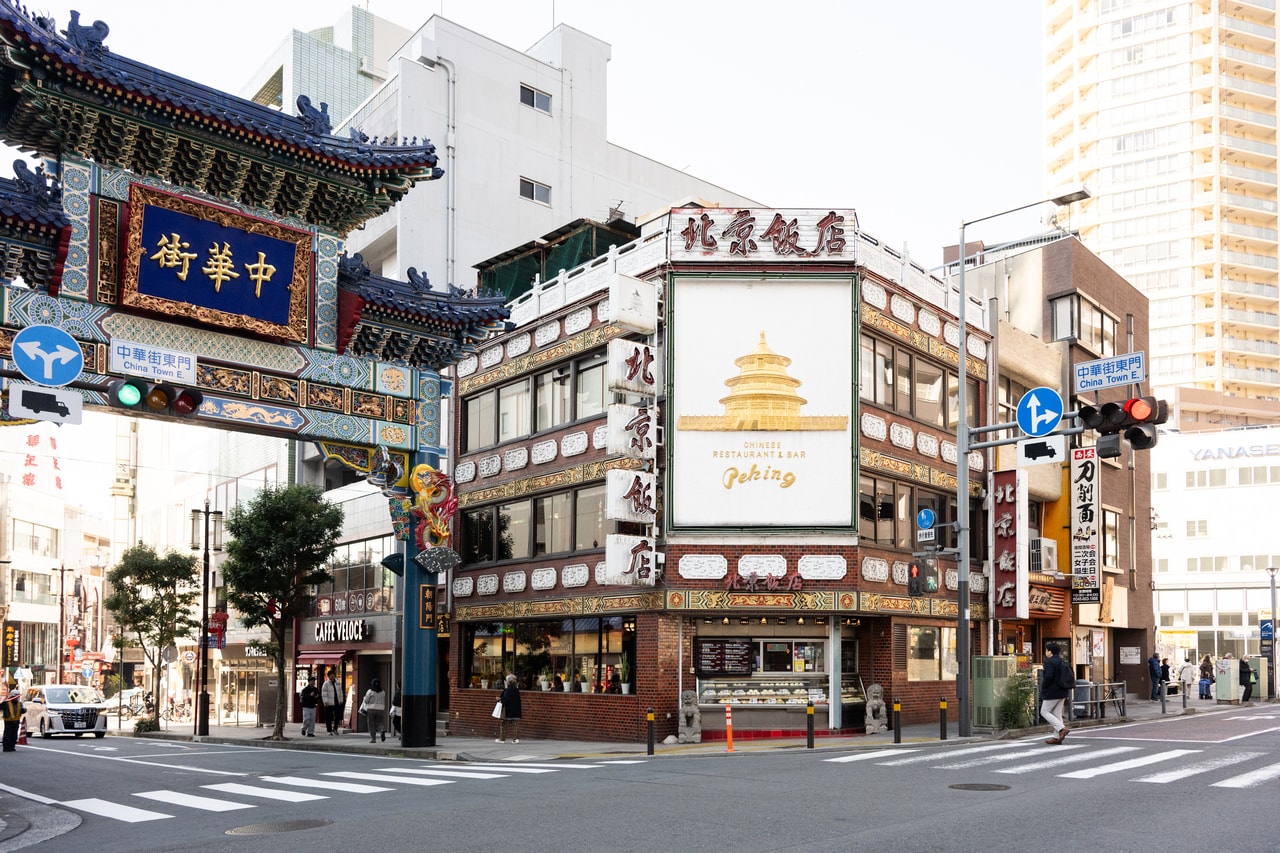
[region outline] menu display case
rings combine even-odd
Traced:
[[[803,710],[811,698],[815,705],[827,705],[828,680],[824,677],[817,676],[810,678],[773,679],[734,679],[722,678],[702,679],[699,683],[699,703],[707,705],[784,706],[798,706]]]

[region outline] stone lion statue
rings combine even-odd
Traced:
[[[888,726],[887,711],[883,696],[883,687],[878,683],[873,683],[867,687],[866,723],[865,730],[866,734],[880,733],[886,731]]]
[[[701,743],[701,715],[698,703],[698,693],[693,690],[685,690],[681,694],[677,743]]]

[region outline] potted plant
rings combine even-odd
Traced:
[[[577,675],[577,679],[579,680],[581,692],[585,694],[590,692],[590,686],[586,674],[580,671]]]
[[[631,680],[631,670],[629,658],[625,653],[620,658],[618,668],[618,673],[621,685],[622,694],[630,694],[632,685]]]
[[[540,674],[540,686],[543,691],[549,691],[551,687],[551,680],[552,676],[550,668],[548,667],[542,670]]]

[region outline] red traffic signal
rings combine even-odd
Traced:
[[[1123,449],[1122,441],[1127,441],[1133,450],[1145,450],[1155,446],[1158,441],[1158,433],[1155,427],[1166,422],[1168,418],[1167,402],[1151,396],[1143,396],[1119,401],[1105,403],[1099,406],[1083,406],[1079,411],[1080,422],[1087,428],[1098,432],[1097,453],[1100,458],[1114,458],[1119,456]]]
[[[909,595],[914,597],[919,596],[923,596],[925,589],[924,580],[920,566],[917,562],[913,562],[909,565],[908,574],[908,587]]]

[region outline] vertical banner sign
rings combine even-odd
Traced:
[[[991,510],[990,517],[990,539],[992,543],[992,574],[990,586],[990,604],[993,617],[997,619],[1027,619],[1029,610],[1028,545],[1028,503],[1025,471],[1020,470],[993,472],[990,477]]]
[[[1072,604],[1101,603],[1099,580],[1100,494],[1100,479],[1095,447],[1072,449],[1070,476]]]
[[[434,630],[436,626],[436,607],[435,602],[436,588],[434,584],[420,584],[419,589],[420,596],[419,611],[419,628],[423,630]]]

